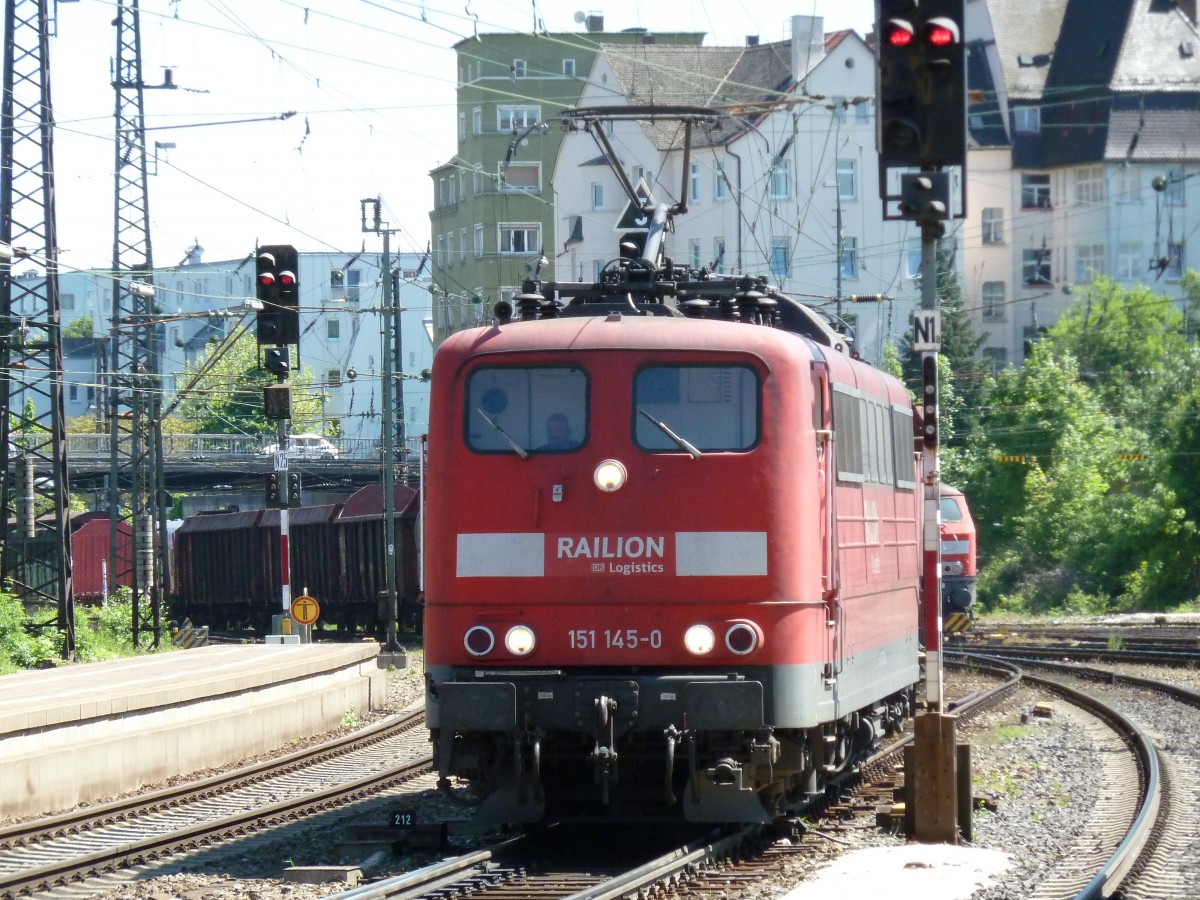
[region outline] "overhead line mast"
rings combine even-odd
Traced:
[[[3,97],[0,118],[0,269],[0,412],[0,459],[3,463],[3,486],[0,495],[6,537],[0,550],[0,574],[5,584],[27,599],[54,602],[64,658],[73,658],[75,643],[63,389],[63,366],[53,154],[53,109],[51,99],[49,63],[50,14],[47,0],[6,0]],[[13,262],[19,259],[33,269],[31,277],[13,277]]]
[[[153,646],[158,646],[163,596],[169,590],[165,553],[167,539],[161,422],[162,386],[160,374],[164,327],[155,322],[153,267],[147,193],[147,154],[145,142],[144,91],[149,88],[174,89],[169,69],[162,85],[145,85],[142,76],[139,0],[120,0],[116,12],[116,56],[112,76],[115,95],[115,175],[112,314],[107,372],[107,413],[109,417],[110,449],[109,507],[111,524],[109,585],[116,586],[127,572],[132,589],[132,641],[138,646],[143,628],[150,627]],[[120,538],[120,522],[132,524],[132,544]]]

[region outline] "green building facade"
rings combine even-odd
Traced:
[[[430,215],[434,338],[436,344],[458,330],[489,322],[493,303],[519,293],[522,280],[536,273],[543,280],[554,280],[556,199],[552,178],[563,134],[558,114],[576,106],[600,45],[657,43],[666,45],[701,46],[704,33],[648,34],[644,29],[604,32],[602,16],[585,16],[586,31],[578,33],[482,34],[457,43],[457,151],[451,159],[431,172],[434,202]]]

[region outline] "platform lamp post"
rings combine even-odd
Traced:
[[[383,259],[381,267],[382,307],[382,379],[384,394],[382,402],[382,445],[384,512],[385,573],[388,617],[387,638],[387,649],[395,653],[401,649],[398,640],[398,599],[396,589],[394,482],[394,459],[395,447],[393,418],[394,414],[393,339],[394,315],[391,272],[390,235],[399,230],[390,228],[381,219],[381,197],[361,199],[361,227],[363,232],[381,235],[383,242]]]

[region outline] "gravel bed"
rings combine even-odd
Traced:
[[[971,900],[1024,900],[1032,897],[1048,871],[1071,850],[1073,838],[1083,830],[1101,787],[1093,781],[1086,733],[1061,699],[1024,687],[1007,702],[959,728],[959,741],[971,743],[976,810],[972,846],[1002,851],[1012,856],[1012,866],[997,876],[994,885],[977,890]],[[384,855],[371,859],[335,859],[331,848],[346,823],[367,820],[383,821],[398,802],[424,822],[463,821],[464,811],[447,803],[435,792],[433,775],[409,785],[401,800],[394,794],[357,809],[352,817],[331,815],[263,836],[244,839],[234,848],[216,848],[140,871],[113,876],[111,885],[85,893],[56,892],[53,897],[133,898],[137,900],[309,900],[346,889],[340,884],[309,885],[284,881],[283,872],[290,865],[364,864],[367,873],[415,868],[433,862],[439,855],[420,853],[398,859]],[[794,890],[837,856],[857,848],[904,845],[905,838],[867,826],[832,830],[832,840],[807,845],[802,851],[785,855],[775,875],[765,875],[737,896],[748,898],[778,898]],[[421,655],[410,651],[410,669],[388,673],[388,707],[369,718],[402,710],[423,698]],[[1033,706],[1042,700],[1053,704],[1054,714],[1047,718],[1032,716]],[[1150,676],[1179,681],[1179,673],[1160,670]],[[465,842],[447,849],[447,856],[470,849]],[[277,871],[280,877],[260,878],[263,872]]]

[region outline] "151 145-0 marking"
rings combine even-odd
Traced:
[[[573,650],[608,649],[631,649],[648,646],[652,649],[660,649],[662,645],[662,632],[655,628],[647,632],[641,632],[637,629],[574,629],[569,632],[570,645]]]

